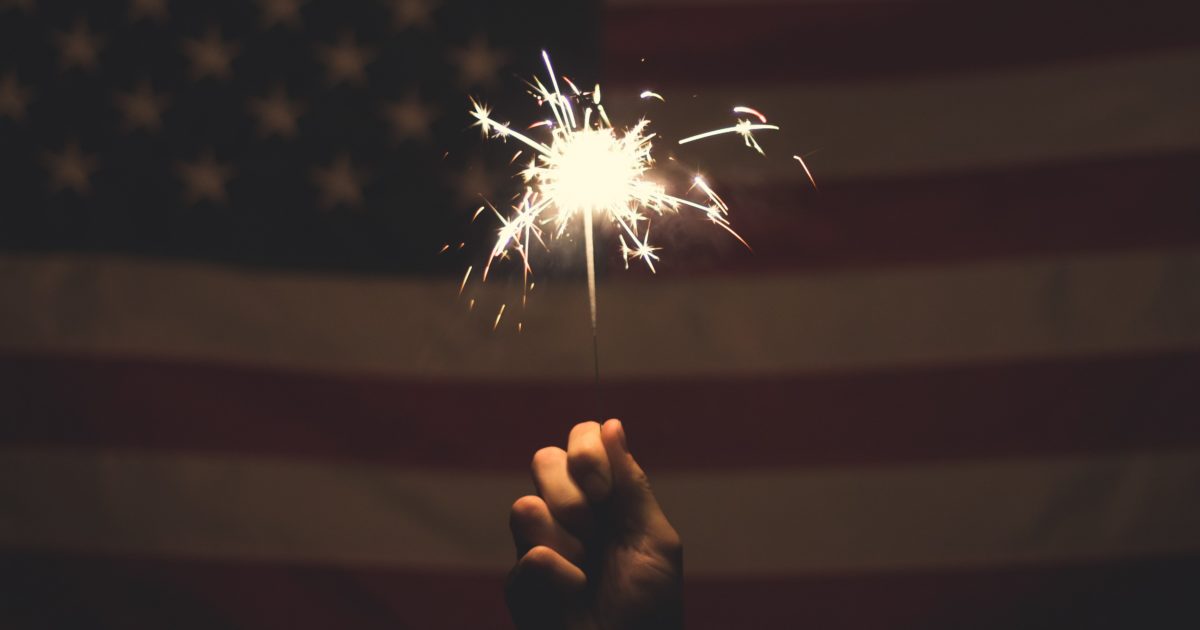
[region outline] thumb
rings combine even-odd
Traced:
[[[615,518],[634,532],[646,534],[663,542],[668,542],[678,537],[668,521],[653,493],[647,476],[628,450],[624,429],[619,419],[609,419],[601,428],[601,437],[610,463],[612,475],[612,492],[611,497]]]

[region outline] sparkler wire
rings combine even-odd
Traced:
[[[589,205],[584,211],[585,251],[590,314],[590,318],[593,346],[594,382],[597,415],[596,419],[599,423],[603,419],[599,417],[600,401],[600,377],[598,349],[597,304],[596,290],[594,241],[591,209]]]

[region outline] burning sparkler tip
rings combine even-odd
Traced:
[[[679,212],[680,208],[694,209],[749,248],[749,244],[733,230],[727,217],[729,206],[698,173],[692,180],[692,187],[678,197],[650,173],[656,164],[651,150],[656,134],[648,131],[649,121],[644,118],[628,129],[614,126],[601,102],[600,84],[586,94],[565,74],[561,79],[573,95],[563,95],[548,52],[541,50],[549,85],[536,75],[527,84],[538,105],[548,107],[551,115],[518,131],[509,123],[496,120],[487,106],[471,96],[471,115],[486,137],[516,140],[532,151],[528,164],[520,170],[526,191],[514,197],[511,213],[502,213],[489,202],[475,210],[472,221],[487,207],[493,211],[500,223],[495,242],[479,277],[486,282],[493,261],[515,258],[521,262],[526,280],[531,273],[530,252],[534,242],[549,247],[544,231],[559,239],[571,234],[575,218],[582,220],[587,256],[589,295],[593,328],[596,319],[593,226],[612,225],[617,232],[625,265],[632,259],[640,260],[655,274],[660,248],[650,243],[650,217]],[[763,150],[753,135],[755,131],[778,130],[761,111],[741,105],[733,108],[734,113],[747,115],[732,126],[708,131],[678,140],[680,145],[723,134],[738,134],[747,146],[762,154]],[[639,97],[666,102],[660,94],[645,89]],[[507,306],[501,305],[492,326],[497,329]],[[458,291],[462,294],[473,269],[469,266]],[[707,199],[702,201],[692,189],[699,189]],[[522,152],[516,151],[509,163],[515,163]],[[470,299],[469,308],[474,309],[475,299]],[[523,322],[517,322],[518,331],[523,330]]]

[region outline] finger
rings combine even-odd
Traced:
[[[647,476],[628,450],[623,426],[619,420],[610,419],[601,427],[601,436],[609,458],[612,473],[612,496],[613,512],[623,525],[639,533],[645,534],[667,547],[679,547],[679,536],[667,519],[653,493]]]
[[[514,502],[510,515],[510,526],[517,549],[517,557],[522,558],[532,547],[543,546],[551,548],[570,561],[577,564],[582,563],[585,551],[582,542],[572,535],[555,520],[544,500],[536,496],[524,496]]]
[[[545,447],[535,453],[532,463],[533,480],[539,494],[545,502],[554,518],[576,536],[585,538],[592,527],[592,516],[585,496],[582,491],[571,478],[568,472],[568,455],[563,449],[555,447]]]
[[[608,497],[611,486],[611,472],[606,451],[601,438],[601,426],[598,422],[590,421],[577,424],[571,430],[568,441],[568,470],[576,485],[581,488],[589,501],[594,504],[602,502]]]
[[[578,595],[586,585],[586,577],[581,570],[549,547],[535,546],[522,556],[510,573],[506,587],[506,599],[514,621],[521,630],[559,628],[563,625],[566,614],[573,606]]]

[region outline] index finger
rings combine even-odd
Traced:
[[[612,472],[608,456],[601,437],[601,425],[593,420],[575,425],[570,432],[567,451],[568,455],[568,470],[576,484],[584,493],[590,503],[599,503],[608,498],[612,487]]]

